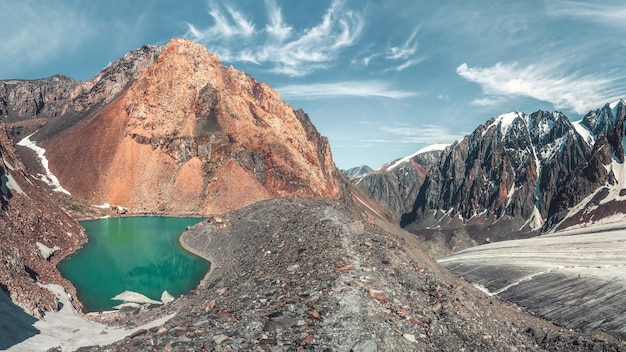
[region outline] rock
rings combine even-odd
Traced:
[[[417,341],[415,335],[406,333],[402,335],[405,339],[411,342],[415,343]]]
[[[349,265],[344,266],[337,269],[340,273],[341,272],[347,271],[354,270],[355,266],[353,264],[349,264]]]
[[[309,334],[307,334],[304,338],[300,340],[299,344],[301,345],[299,346],[305,346],[309,344],[313,341],[313,335]]]
[[[213,341],[218,345],[220,345],[225,342],[231,339],[231,338],[225,335],[219,334],[220,335],[213,336]]]
[[[353,352],[376,352],[378,351],[378,347],[377,343],[373,340],[368,339],[366,340],[360,340],[352,347],[350,351]]]
[[[147,333],[147,330],[145,329],[141,329],[137,331],[128,336],[130,338],[128,339],[133,339],[139,336],[143,335]]]
[[[320,317],[320,316],[319,312],[315,311],[309,314],[309,318],[314,319],[319,319]]]
[[[278,93],[265,84],[231,67],[227,67],[203,45],[182,39],[173,39],[159,51],[158,59],[152,63],[146,62],[143,70],[134,80],[126,81],[115,100],[96,109],[70,113],[79,116],[74,119],[62,115],[48,123],[37,136],[44,139],[49,162],[61,184],[74,195],[96,203],[124,204],[130,212],[140,208],[142,212],[218,213],[234,210],[261,200],[283,196],[340,197],[338,171],[334,165],[327,139],[320,135],[304,112],[282,101]],[[77,169],[84,170],[80,177],[74,177]],[[105,70],[101,75],[106,76],[111,71]],[[110,146],[103,153],[102,145]]]
[[[387,171],[388,165],[384,166],[380,170],[367,173],[363,175],[351,178],[351,182],[368,193],[372,197],[390,208],[398,222],[404,214],[411,212],[420,188],[426,177],[427,171],[437,163],[443,150],[437,150],[422,153],[415,155],[408,160]]]
[[[370,296],[371,297],[381,302],[387,299],[387,297],[386,293],[380,290],[378,290],[370,288],[368,292]]]

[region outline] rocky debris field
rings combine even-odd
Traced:
[[[378,220],[373,216],[355,212],[355,208],[340,201],[316,199],[272,199],[202,222],[183,234],[180,241],[185,247],[209,259],[212,264],[211,270],[196,290],[164,306],[147,310],[127,309],[105,318],[112,324],[131,327],[159,316],[177,314],[162,326],[146,330],[141,329],[110,346],[84,347],[82,351],[221,351],[246,350],[275,351],[489,351],[617,351],[626,349],[626,345],[616,336],[600,333],[579,333],[557,327],[483,293],[443,269],[429,257],[414,236],[387,222]]]

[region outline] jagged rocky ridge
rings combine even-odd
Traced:
[[[478,241],[509,239],[598,220],[619,213],[626,191],[626,180],[622,180],[624,160],[623,127],[626,105],[621,101],[588,113],[581,121],[573,123],[562,113],[539,111],[530,115],[515,112],[501,115],[486,122],[469,135],[450,146],[431,164],[414,159],[414,163],[399,163],[400,167],[385,168],[351,180],[370,195],[390,208],[403,226],[416,233],[446,232],[447,242],[458,230]],[[432,170],[424,177],[432,165]]]
[[[624,137],[623,122],[626,111],[625,103],[621,101],[588,113],[582,121],[572,124],[566,116],[560,112],[508,113],[489,120],[469,135],[446,148],[436,166],[431,169],[414,202],[413,210],[402,217],[402,225],[413,231],[430,228],[451,229],[465,227],[472,237],[478,241],[508,239],[534,232],[556,228],[565,221],[570,225],[592,219],[594,215],[583,218],[569,210],[574,208],[587,214],[591,211],[598,218],[616,213],[626,192],[626,183],[619,181],[624,163],[624,150],[622,142]]]

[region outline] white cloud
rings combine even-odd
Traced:
[[[188,31],[185,36],[205,44],[226,61],[253,62],[261,64],[269,64],[271,72],[293,76],[303,76],[332,65],[338,56],[347,48],[353,45],[360,36],[364,26],[364,20],[361,15],[346,8],[344,1],[335,0],[326,11],[319,24],[294,34],[293,27],[283,21],[281,11],[273,0],[267,0],[268,23],[264,31],[256,31],[253,23],[247,20],[241,13],[229,8],[230,19],[225,17],[216,5],[211,3],[212,8],[210,13],[216,23],[204,30],[199,30],[194,24],[188,24]],[[242,41],[241,36],[249,40]]]
[[[420,57],[414,57],[417,51],[418,45],[417,39],[418,29],[416,28],[402,45],[398,46],[394,46],[389,49],[386,54],[385,58],[389,60],[395,61],[402,60],[403,62],[396,66],[387,70],[402,71],[411,66],[421,63],[426,58]]]
[[[417,50],[418,45],[417,40],[417,36],[418,30],[414,28],[414,30],[404,44],[400,46],[395,46],[390,48],[387,54],[387,59],[396,60],[400,59],[405,60],[409,58],[414,55]]]
[[[387,83],[379,81],[348,81],[344,82],[310,84],[302,85],[288,85],[276,88],[283,98],[318,99],[322,98],[345,97],[376,97],[394,99],[402,99],[418,95],[418,92],[403,91],[390,89]]]
[[[626,5],[622,4],[617,5],[599,4],[594,4],[585,2],[569,1],[552,1],[547,2],[548,8],[548,13],[554,16],[567,17],[576,17],[603,25],[609,25],[626,29]]]
[[[566,75],[558,74],[560,65],[556,62],[548,65],[531,65],[524,67],[519,67],[517,63],[509,64],[498,63],[491,67],[469,67],[464,63],[457,67],[457,74],[469,81],[479,83],[487,97],[473,101],[477,105],[490,105],[497,104],[499,98],[504,97],[512,98],[517,96],[528,97],[551,103],[558,109],[570,109],[582,114],[607,102],[616,100],[620,98],[620,90],[616,83],[623,77],[611,77],[599,75],[584,75],[576,74]]]
[[[268,12],[269,22],[270,23],[266,26],[266,30],[279,41],[281,42],[288,38],[293,30],[293,27],[285,24],[283,20],[281,9],[277,6],[275,0],[265,0],[266,7]]]
[[[393,138],[388,138],[372,140],[366,140],[366,142],[387,143],[402,143],[425,144],[451,143],[465,136],[466,132],[453,132],[447,126],[428,124],[426,124],[419,127],[391,127],[389,126],[381,127],[381,131],[396,136]]]
[[[255,28],[254,24],[246,19],[239,11],[227,6],[226,11],[229,16],[226,15],[220,7],[213,6],[209,12],[214,21],[214,25],[204,30],[199,29],[192,24],[188,24],[188,33],[196,40],[201,41],[224,38],[243,37],[249,37],[255,33]]]

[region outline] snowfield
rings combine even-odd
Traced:
[[[618,221],[558,232],[528,239],[505,241],[470,248],[440,260],[440,264],[481,288],[486,293],[514,303],[531,312],[565,327],[587,330],[592,329],[626,332],[626,221],[623,217]]]

